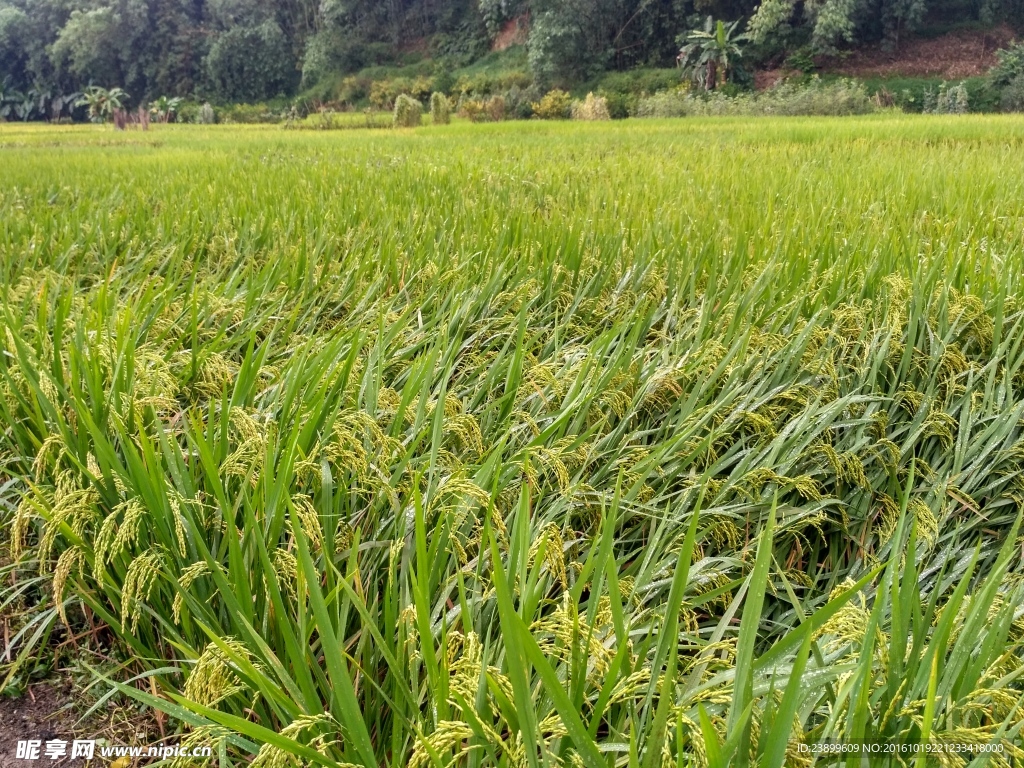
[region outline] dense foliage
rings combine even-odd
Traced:
[[[22,685],[34,669],[76,649],[112,672],[125,694],[169,712],[191,742],[217,745],[222,767],[347,766],[494,768],[810,765],[798,746],[829,738],[902,744],[1000,745],[988,766],[1020,765],[1024,719],[1024,566],[1019,525],[1024,504],[1024,122],[1014,117],[918,118],[887,116],[836,120],[470,125],[336,136],[275,130],[161,126],[158,143],[95,129],[1,126],[0,241],[0,604],[6,609],[0,688]]]
[[[819,3],[785,0],[481,0],[280,0],[0,0],[0,103],[16,103],[40,117],[48,116],[47,99],[84,90],[89,85],[124,88],[136,105],[163,96],[195,96],[226,101],[257,101],[286,95],[364,68],[430,57],[435,75],[477,60],[498,40],[519,29],[527,46],[530,75],[542,89],[578,84],[606,71],[642,66],[672,66],[686,32],[702,26],[707,16],[737,24],[736,33],[749,30],[755,43],[751,54],[764,60],[788,49],[833,50],[836,46],[882,40],[894,44],[928,18],[947,24],[1024,20],[1024,0],[825,0]],[[440,77],[435,89],[449,92],[453,84]]]

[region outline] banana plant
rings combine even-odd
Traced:
[[[182,99],[178,97],[169,98],[166,96],[161,96],[158,100],[151,102],[149,109],[150,113],[160,122],[167,123],[173,119],[181,105]]]
[[[83,95],[80,91],[69,94],[58,93],[49,100],[49,112],[51,122],[58,122],[66,109],[70,117],[71,112]]]
[[[21,101],[22,95],[20,92],[10,87],[10,83],[9,79],[5,79],[0,85],[0,120],[8,120],[14,112],[15,104]]]
[[[38,98],[38,93],[34,88],[26,93],[22,94],[14,101],[13,110],[16,117],[26,123],[37,110]]]
[[[742,56],[740,44],[748,39],[748,34],[734,34],[739,22],[726,23],[720,20],[715,23],[709,14],[703,29],[690,31],[682,39],[683,45],[676,61],[683,71],[684,78],[688,76],[703,90],[712,90],[728,81],[733,72],[733,60]]]
[[[80,99],[76,102],[76,106],[83,106],[87,107],[90,120],[99,123],[104,123],[111,118],[115,111],[122,109],[129,96],[124,90],[118,87],[107,89],[91,85],[85,91]]]

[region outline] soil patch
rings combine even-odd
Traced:
[[[29,686],[28,692],[18,699],[0,697],[0,768],[27,768],[27,766],[44,764],[55,766],[71,765],[69,758],[49,760],[40,749],[40,760],[16,759],[18,742],[24,740],[40,740],[44,745],[48,740],[60,739],[68,742],[68,755],[76,732],[75,726],[78,716],[71,705],[72,697],[70,688],[47,683]],[[83,760],[77,759],[73,762],[84,766]],[[76,735],[83,737],[80,731]]]
[[[983,75],[997,62],[995,51],[1006,46],[1014,39],[1014,32],[1010,27],[1003,25],[985,31],[969,30],[956,31],[931,39],[918,38],[905,40],[895,51],[887,52],[879,45],[862,48],[841,59],[822,59],[821,64],[822,71],[860,78],[895,76],[929,76],[955,80]]]
[[[766,90],[775,86],[786,79],[791,77],[798,76],[802,74],[799,70],[795,70],[783,68],[761,70],[754,72],[754,84],[755,90],[760,91]]]
[[[0,697],[0,768],[29,768],[33,766],[74,766],[80,768],[106,765],[107,759],[100,757],[100,745],[146,746],[164,741],[158,730],[163,721],[150,711],[143,712],[109,704],[79,723],[88,707],[69,680],[58,680],[32,684],[21,698]],[[94,759],[87,762],[80,758],[71,759],[72,743],[76,738],[96,741]],[[18,741],[40,740],[39,758],[35,760],[17,758]],[[67,755],[51,761],[45,753],[46,741],[66,740]],[[135,758],[134,765],[152,762],[155,758]]]
[[[497,51],[503,51],[514,45],[525,45],[528,39],[529,31],[529,14],[523,14],[504,23],[501,29],[493,41],[492,50]]]

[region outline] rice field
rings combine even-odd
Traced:
[[[89,127],[0,126],[0,545],[0,604],[12,627],[0,660],[0,689],[16,683],[54,644],[92,632],[122,664],[93,670],[103,685],[170,715],[187,743],[213,744],[217,766],[592,767],[841,765],[823,746],[864,741],[901,746],[879,765],[1011,765],[1024,760],[1024,284],[1024,120],[1008,117],[933,118],[889,115],[847,119],[720,119],[583,124],[456,125],[407,131],[288,132],[275,127],[157,127],[144,134]]]

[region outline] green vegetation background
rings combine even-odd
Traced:
[[[300,94],[300,103],[390,107],[403,90],[424,101],[432,92],[498,94],[510,102],[509,89],[534,90],[522,98],[535,101],[551,87],[606,91],[614,115],[624,115],[632,98],[670,86],[672,69],[685,32],[702,25],[706,16],[737,22],[750,35],[743,59],[735,62],[729,77],[740,87],[749,87],[753,68],[788,63],[802,69],[815,55],[875,44],[894,49],[917,31],[931,35],[943,30],[1022,24],[1024,8],[1019,0],[850,0],[846,2],[796,3],[791,0],[485,0],[279,0],[0,0],[0,117],[41,119],[75,114],[72,97],[92,85],[126,90],[130,107],[165,96],[227,103],[272,104],[234,117],[251,120],[268,111],[278,113]]]

